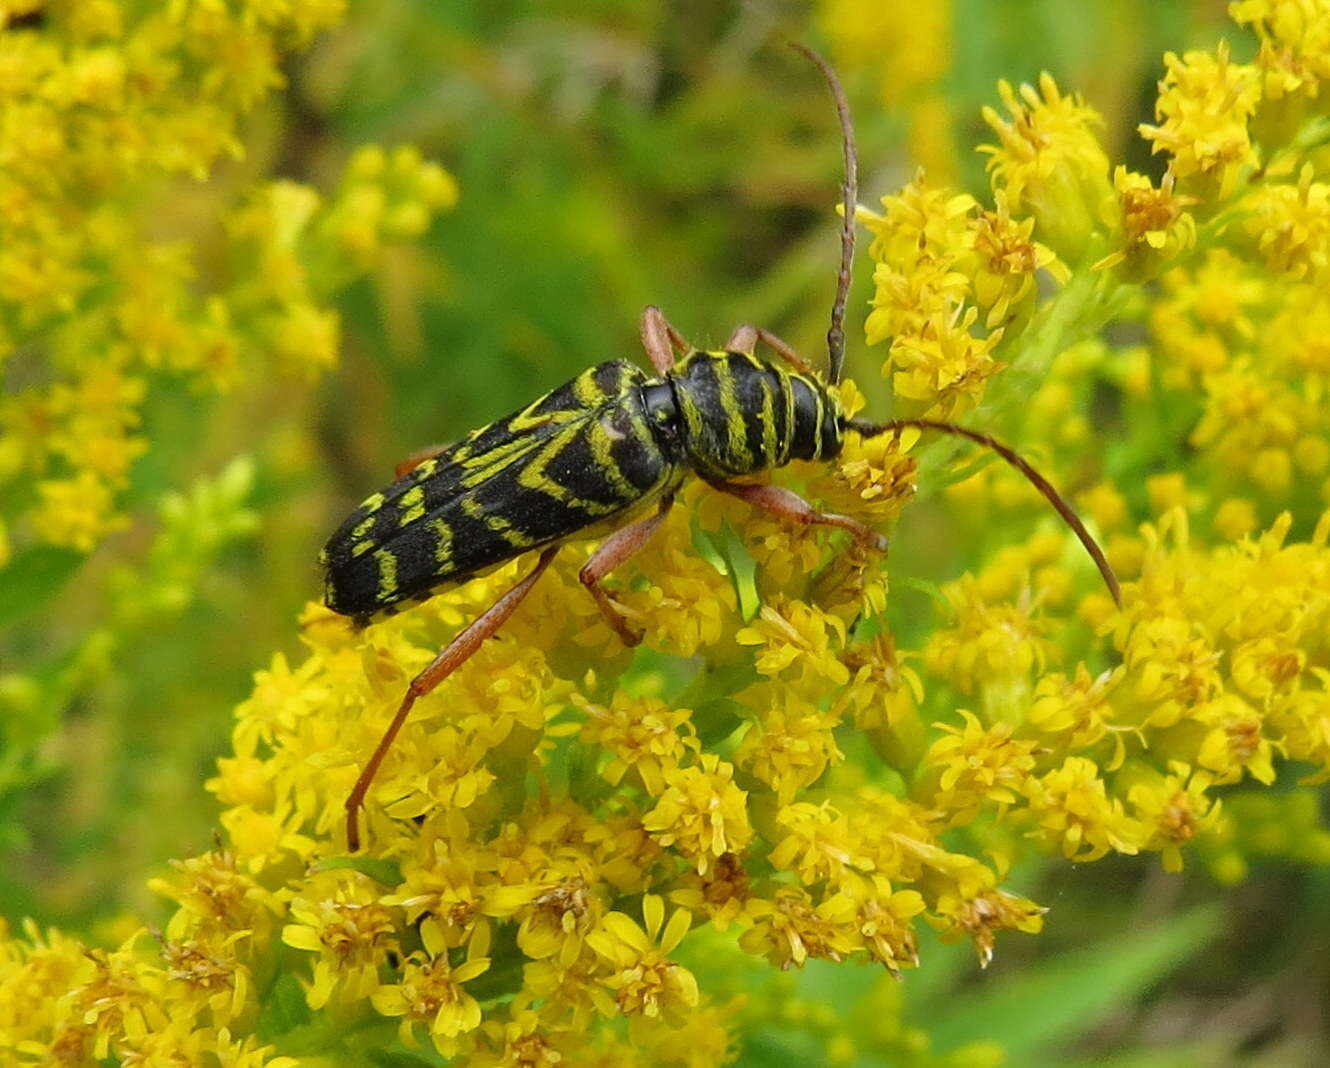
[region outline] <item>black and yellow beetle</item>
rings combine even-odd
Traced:
[[[334,533],[321,553],[327,606],[363,625],[533,550],[541,554],[528,574],[457,635],[410,684],[396,714],[347,799],[349,849],[359,849],[358,810],[384,756],[418,698],[430,692],[503,625],[548,566],[561,544],[623,521],[589,558],[579,575],[606,619],[627,645],[641,640],[600,582],[642,547],[663,522],[680,486],[693,476],[795,523],[835,525],[868,544],[886,546],[880,535],[851,517],[817,511],[793,492],[771,484],[736,481],[795,461],[836,459],[847,431],[870,437],[911,427],[954,433],[994,449],[1032,480],[1079,536],[1117,598],[1117,581],[1097,545],[1054,488],[1013,451],[983,434],[936,420],[900,420],[877,425],[847,418],[835,393],[791,347],[770,332],[750,326],[736,328],[720,351],[700,351],[689,344],[655,307],[647,307],[641,322],[642,343],[658,377],[625,360],[602,362],[508,417],[477,430],[456,444],[427,451],[399,465],[397,481],[364,501]],[[857,180],[853,130],[844,91],[825,59],[796,45],[823,72],[835,100],[843,136],[846,175],[843,190],[842,258],[828,339],[830,384],[839,382],[844,356],[843,317],[851,277]],[[758,343],[765,344],[774,358],[757,355]],[[655,501],[656,510],[638,518]]]

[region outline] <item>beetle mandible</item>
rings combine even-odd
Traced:
[[[810,48],[794,44],[821,72],[832,92],[840,124],[845,165],[840,269],[827,338],[829,367],[825,383],[793,348],[768,330],[744,324],[733,331],[720,351],[698,351],[652,305],[641,317],[641,342],[658,377],[653,378],[628,360],[602,362],[515,413],[470,433],[463,441],[416,454],[397,467],[397,480],[362,503],[335,531],[321,553],[327,607],[362,625],[476,576],[529,551],[540,552],[532,570],[454,637],[410,683],[400,705],[346,801],[348,847],[359,850],[358,812],[378,769],[415,703],[455,671],[512,615],[564,543],[621,520],[578,573],[610,627],[631,647],[643,638],[601,584],[607,575],[639,551],[663,523],[682,484],[692,476],[795,524],[836,526],[866,545],[885,549],[885,538],[852,517],[819,511],[792,491],[768,483],[737,481],[799,460],[830,461],[838,457],[847,431],[869,437],[910,428],[955,434],[992,449],[1034,483],[1089,551],[1116,601],[1119,586],[1100,548],[1056,489],[1015,452],[987,435],[949,423],[920,419],[871,423],[847,417],[835,392],[845,357],[843,323],[854,255],[858,165],[846,93],[829,64]],[[759,343],[771,351],[771,359],[756,354]]]

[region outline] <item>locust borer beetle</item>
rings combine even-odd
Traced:
[[[531,550],[540,553],[532,570],[468,625],[411,681],[395,715],[346,801],[348,848],[359,849],[358,811],[386,753],[417,700],[437,687],[503,625],[545,571],[562,544],[617,525],[581,568],[580,578],[614,632],[630,647],[642,637],[601,584],[605,577],[635,554],[662,525],[683,482],[695,477],[795,524],[834,526],[866,544],[884,548],[885,538],[852,517],[818,511],[789,489],[745,479],[798,460],[832,461],[840,454],[846,433],[873,436],[914,428],[958,435],[994,450],[1033,482],[1080,538],[1117,600],[1118,584],[1098,545],[1057,491],[1014,451],[984,434],[949,423],[919,419],[874,424],[846,417],[836,392],[844,357],[843,322],[854,253],[857,162],[849,106],[837,76],[821,56],[796,45],[821,71],[831,90],[841,125],[845,163],[840,269],[828,338],[829,368],[825,381],[789,345],[767,330],[745,325],[734,330],[720,351],[697,350],[653,306],[645,309],[640,336],[656,378],[625,359],[594,366],[511,415],[474,431],[458,443],[417,454],[398,467],[396,482],[365,500],[336,530],[321,553],[327,606],[362,625],[470,579]]]

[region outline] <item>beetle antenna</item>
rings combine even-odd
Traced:
[[[1086,528],[1078,515],[1051,483],[1014,450],[988,435],[951,423],[926,419],[901,419],[878,425],[854,420],[847,420],[845,426],[867,438],[907,429],[932,430],[960,437],[990,448],[1026,477],[1047,500],[1076,535],[1095,563],[1115,603],[1121,607],[1121,589],[1117,578],[1099,545]]]
[[[851,282],[855,240],[855,211],[857,203],[858,176],[857,157],[852,119],[846,94],[835,72],[823,57],[802,43],[792,41],[791,46],[817,66],[826,80],[834,99],[842,133],[845,175],[842,185],[843,205],[843,222],[841,234],[841,257],[836,296],[831,315],[831,325],[827,334],[829,358],[829,379],[832,384],[839,383],[842,373],[845,349],[844,316]]]

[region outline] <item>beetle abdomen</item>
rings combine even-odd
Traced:
[[[641,388],[647,376],[627,361],[612,361],[591,369],[520,411],[472,434],[364,502],[331,538],[321,557],[326,573],[325,603],[336,612],[365,619],[463,580],[526,551],[561,541],[663,492],[677,479],[678,465],[660,447],[645,416]]]

